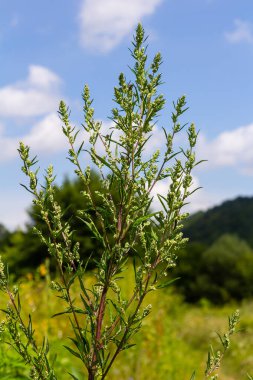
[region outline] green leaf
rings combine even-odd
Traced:
[[[85,285],[84,287],[83,281],[80,275],[78,276],[79,280],[79,283],[82,291],[88,300],[89,298],[88,294],[87,290],[89,291],[93,294],[92,290],[88,289],[86,290]]]
[[[126,327],[126,325],[127,325],[125,320],[124,319],[122,315],[122,311],[118,305],[112,300],[110,299],[111,302],[113,306],[117,312],[120,319]]]
[[[78,157],[83,147],[84,143],[84,141],[83,141],[80,146],[77,152],[77,155]],[[79,132],[78,130],[77,134]]]
[[[75,346],[76,346],[79,351],[80,351],[80,346],[81,348],[80,342],[77,342],[79,341],[73,338],[69,337],[67,338],[72,341]]]
[[[221,337],[220,333],[216,332],[217,336],[218,336],[223,347],[224,347],[224,340],[222,336]]]
[[[116,167],[107,162],[104,158],[95,153],[94,152],[94,156],[106,166],[118,177],[121,177],[121,174],[120,170]]]
[[[145,221],[148,220],[154,216],[160,213],[160,212],[161,211],[157,212],[146,215],[143,216],[134,221],[133,226],[134,227],[136,227]]]
[[[81,355],[77,352],[75,351],[71,348],[67,346],[63,345],[63,347],[64,347],[73,355],[82,360],[82,359]]]
[[[188,194],[188,197],[192,195],[194,193],[200,189],[202,189],[202,187],[201,186],[196,188]]]
[[[79,219],[86,225],[96,238],[96,239],[102,243],[105,248],[105,243],[103,238],[101,234],[99,232],[95,224],[91,219],[90,222],[86,221],[80,217],[77,218]]]
[[[30,313],[29,316],[28,328],[27,328],[29,336],[32,337],[34,331],[32,329],[32,321]]]
[[[151,135],[149,136],[144,140],[143,144],[140,145],[136,153],[138,155],[142,152],[143,148],[145,145],[149,140],[152,136]],[[140,171],[139,169],[138,174]]]
[[[158,241],[158,237],[155,231],[153,230],[155,229],[151,229],[151,234],[152,238],[156,241]]]
[[[127,344],[123,346],[121,350],[122,350],[122,351],[130,348],[136,346],[136,344]]]
[[[89,305],[86,301],[82,295],[81,293],[80,296],[80,297],[83,303],[85,308],[86,308],[87,312],[88,310],[91,315],[91,311],[92,311]]]
[[[73,283],[75,279],[78,275],[78,271],[76,272],[75,273],[70,279],[68,282],[66,287],[68,288],[66,289],[70,289],[70,288]]]
[[[165,288],[169,286],[175,282],[176,281],[180,279],[180,277],[178,277],[176,278],[171,280],[156,286],[157,289],[160,289]]]
[[[69,372],[67,373],[75,380],[79,380],[77,377]]]
[[[17,293],[18,307],[18,311],[20,314],[21,310],[21,305],[19,292]]]
[[[66,310],[62,312],[57,313],[52,315],[51,318],[52,318],[62,315],[71,313],[71,310],[67,309],[69,310]],[[61,298],[60,296],[59,298]]]
[[[191,380],[195,380],[196,375],[196,371],[194,371],[190,379]]]
[[[168,209],[165,205],[164,200],[167,204],[167,199],[163,196],[161,194],[157,194],[159,200],[163,208],[166,213],[168,212]]]
[[[74,310],[75,313],[82,314],[86,314],[84,310],[80,308],[76,307],[73,307],[73,310],[70,306],[69,308],[62,312],[57,313],[51,316],[53,317],[50,318],[54,318],[54,317],[66,314],[72,314]]]

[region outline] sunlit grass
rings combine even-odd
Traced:
[[[241,314],[240,332],[233,337],[231,348],[225,358],[221,371],[221,379],[226,380],[246,379],[253,366],[253,302],[242,303],[241,305],[233,304],[218,308],[210,305],[204,300],[200,306],[185,305],[177,294],[173,294],[172,290],[156,291],[150,295],[146,302],[153,304],[152,312],[144,322],[142,332],[136,336],[136,346],[122,353],[109,377],[110,380],[189,380],[193,371],[197,370],[197,379],[203,379],[204,368],[209,344],[218,345],[218,340],[216,332],[223,332],[227,325],[227,316],[239,307]],[[60,380],[71,379],[67,372],[71,372],[77,376],[86,373],[81,363],[75,358],[69,355],[62,345],[69,344],[67,337],[71,334],[68,319],[63,316],[51,318],[53,314],[64,309],[62,302],[49,288],[47,281],[32,281],[24,280],[21,285],[21,296],[24,315],[32,314],[34,327],[38,338],[42,340],[43,334],[48,337],[52,351],[51,358],[57,353],[55,368]],[[1,343],[0,358],[0,379],[23,379],[18,374],[27,374],[21,364],[8,346],[4,347]],[[130,275],[123,291],[128,292],[133,281]],[[8,371],[15,371],[8,377]],[[1,299],[1,308],[5,300]],[[87,281],[92,281],[88,276]]]

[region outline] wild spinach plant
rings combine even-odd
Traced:
[[[69,143],[68,158],[74,166],[75,173],[83,182],[82,194],[87,206],[72,218],[80,218],[103,247],[102,255],[92,254],[96,261],[96,268],[93,272],[94,280],[92,286],[88,287],[85,275],[87,263],[80,259],[78,243],[72,244],[73,231],[69,223],[63,222],[64,211],[55,200],[54,175],[53,167],[49,165],[45,175],[45,185],[39,186],[37,159],[30,157],[29,147],[20,142],[19,154],[23,162],[22,170],[28,178],[27,190],[33,194],[34,202],[49,233],[43,234],[35,226],[34,230],[45,244],[57,265],[59,278],[50,285],[66,307],[56,315],[65,314],[69,319],[73,334],[66,349],[81,360],[88,380],[105,379],[120,353],[134,345],[134,336],[141,328],[143,321],[151,311],[151,306],[146,303],[147,294],[171,284],[166,278],[169,269],[175,267],[176,253],[186,241],[181,233],[182,221],[188,214],[181,211],[193,191],[192,169],[197,165],[194,149],[197,141],[197,134],[194,124],[182,125],[180,119],[187,109],[185,95],[178,99],[174,106],[169,127],[164,128],[164,145],[162,153],[158,150],[152,152],[152,140],[157,119],[165,104],[164,95],[157,93],[162,80],[159,70],[162,60],[160,52],[148,63],[146,37],[142,26],[138,25],[132,46],[131,54],[133,61],[131,82],[127,81],[124,74],[119,74],[119,84],[114,90],[115,107],[111,113],[112,127],[104,132],[102,123],[96,120],[88,86],[83,90],[84,135],[89,137],[82,140],[82,132],[71,125],[68,108],[62,100],[59,107],[59,114],[63,124],[62,130]],[[41,346],[36,341],[31,316],[27,319],[22,313],[18,287],[10,285],[7,272],[1,263],[0,272],[0,288],[10,299],[5,311],[6,319],[0,327],[8,330],[11,344],[30,368],[30,379],[53,380],[57,379],[52,364],[48,358],[49,346],[46,338]],[[102,190],[93,194],[90,188],[91,170],[84,155],[89,155],[92,167],[98,169],[101,175]],[[169,180],[167,195],[157,194],[162,210],[151,212],[153,191],[158,184]],[[132,267],[136,283],[130,295],[121,294],[121,283],[128,280],[127,273]],[[187,148],[174,149],[175,136],[186,129]],[[78,287],[79,299],[74,297],[73,286]],[[95,196],[102,200],[102,206],[97,206]],[[210,367],[206,375],[210,375],[213,364],[210,357]],[[117,190],[117,196],[113,195],[112,188]]]

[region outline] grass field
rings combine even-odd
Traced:
[[[224,307],[215,307],[208,304],[205,300],[198,306],[188,305],[182,302],[181,298],[170,290],[153,292],[147,301],[153,305],[152,312],[145,321],[142,331],[137,337],[136,346],[122,353],[108,379],[113,380],[189,380],[193,371],[197,371],[197,380],[203,379],[208,347],[211,342],[215,348],[218,344],[218,338],[216,332],[225,332],[227,325],[227,316],[239,307],[241,314],[240,332],[233,337],[231,348],[225,357],[219,379],[226,380],[232,380],[247,379],[247,373],[253,373],[253,302],[245,302],[241,304],[231,304]],[[26,281],[21,284],[21,290],[24,315],[31,313],[38,338],[45,334],[49,339],[53,355],[57,353],[55,368],[60,380],[70,379],[69,371],[84,380],[84,370],[76,358],[69,355],[63,345],[69,343],[67,338],[70,334],[68,320],[63,317],[49,318],[56,312],[63,310],[63,306],[48,287],[47,281]],[[29,373],[10,347],[0,343],[0,379],[26,379]],[[1,298],[1,308],[5,306],[5,300]],[[126,291],[128,291],[130,278]]]

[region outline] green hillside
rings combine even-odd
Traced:
[[[253,197],[238,197],[237,199],[228,201],[205,212],[198,212],[189,217],[184,226],[184,235],[189,238],[189,243],[178,255],[177,266],[174,273],[181,279],[176,282],[176,287],[183,295],[185,300],[189,302],[198,302],[204,299],[208,300],[215,304],[221,304],[235,300],[251,299],[253,295],[253,227],[252,221],[253,211]]]
[[[210,209],[205,212],[201,212],[194,214],[190,217],[185,225],[184,232],[187,237],[189,237],[191,242],[200,242],[206,245],[209,245],[213,243],[224,234],[231,234],[236,235],[241,239],[245,240],[253,248],[253,197],[239,197],[233,200],[226,201],[220,205]]]

